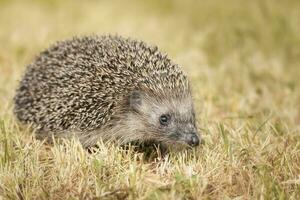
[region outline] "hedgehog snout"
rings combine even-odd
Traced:
[[[198,133],[193,132],[189,133],[185,134],[185,135],[184,139],[186,143],[190,146],[195,147],[199,145],[200,141],[199,136],[196,134]]]

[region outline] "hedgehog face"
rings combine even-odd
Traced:
[[[135,124],[139,124],[135,134],[142,134],[141,138],[146,138],[150,140],[154,140],[165,144],[169,146],[172,145],[176,145],[180,144],[186,146],[190,146],[194,147],[199,145],[199,137],[196,126],[195,121],[195,115],[193,106],[192,101],[190,95],[186,97],[178,99],[171,98],[166,100],[166,98],[162,99],[158,97],[152,97],[148,95],[138,92],[133,92],[130,98],[130,106],[132,110],[132,118]]]

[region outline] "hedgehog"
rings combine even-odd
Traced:
[[[77,137],[84,147],[93,147],[100,141],[117,141],[121,144],[136,142],[140,143],[152,141],[169,147],[173,146],[194,147],[199,145],[200,137],[196,125],[195,111],[191,93],[191,88],[188,78],[180,66],[172,62],[165,53],[161,53],[156,46],[149,45],[142,41],[115,35],[107,35],[103,36],[94,35],[77,37],[68,40],[60,41],[41,52],[27,68],[14,97],[14,112],[17,118],[21,123],[31,125],[35,129],[37,138],[64,138]]]

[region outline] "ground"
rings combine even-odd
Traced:
[[[201,1],[189,0],[102,1],[92,0],[81,1],[77,0],[0,0],[0,199],[194,199],[300,199],[300,25],[300,2],[296,0],[279,1],[275,0],[254,0],[250,1],[226,0]],[[144,40],[151,44],[156,44],[186,71],[191,81],[199,128],[206,142],[201,147],[190,151],[173,152],[163,158],[146,159],[142,153],[136,153],[131,150],[126,151],[114,144],[99,144],[99,148],[93,152],[88,152],[75,140],[49,145],[35,139],[33,130],[19,124],[12,113],[14,92],[27,64],[42,50],[56,41],[76,35],[118,33],[118,34]]]

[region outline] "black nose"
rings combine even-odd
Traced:
[[[199,137],[195,134],[188,134],[187,139],[188,146],[189,145],[194,147],[199,145]]]

